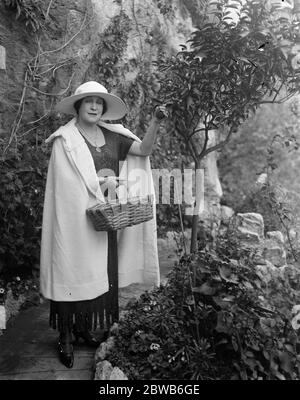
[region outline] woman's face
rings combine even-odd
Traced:
[[[103,112],[103,99],[97,96],[88,96],[90,97],[85,97],[82,102],[79,109],[78,114],[79,119],[88,124],[94,124],[98,122]]]

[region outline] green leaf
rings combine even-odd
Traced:
[[[285,347],[289,352],[294,353],[294,351],[295,351],[293,346],[290,344],[285,344]]]
[[[251,64],[251,62],[249,61],[250,60],[245,57],[241,56],[239,57],[238,58],[238,59],[245,62],[249,64]]]
[[[224,315],[223,311],[219,311],[217,314],[217,324],[215,328],[216,331],[220,333],[224,333],[228,334],[229,332],[229,327],[225,324],[224,319]]]
[[[274,371],[274,375],[280,380],[286,380],[285,376],[278,371]]]
[[[232,345],[235,351],[238,352],[239,348],[238,343],[235,337],[233,335],[232,337]]]
[[[242,38],[244,38],[250,34],[250,31],[249,30],[245,30],[245,31],[239,33],[239,36]]]
[[[187,108],[190,108],[193,104],[194,106],[194,102],[192,97],[190,95],[187,100]]]
[[[261,327],[263,332],[268,336],[272,336],[273,330],[276,324],[276,322],[274,319],[262,317],[259,319],[260,327]]]
[[[207,57],[207,53],[203,51],[200,51],[195,54],[195,58],[197,58],[201,61],[203,58]]]
[[[232,298],[226,298],[218,297],[214,296],[213,299],[216,304],[223,309],[229,309],[232,305],[232,303],[234,299],[233,295]]]
[[[281,365],[281,368],[286,372],[292,374],[293,371],[292,366],[291,359],[290,355],[286,352],[279,352],[278,355]]]
[[[228,282],[236,284],[238,283],[238,279],[236,275],[234,274],[232,274],[231,268],[227,266],[221,266],[223,267],[219,267],[219,271],[221,278]]]
[[[207,283],[205,282],[199,287],[193,287],[191,292],[198,293],[208,296],[213,296],[216,292],[216,288],[215,288],[211,286]]]
[[[236,9],[236,10],[240,8],[238,5],[234,4],[230,4],[229,6],[228,4],[228,8],[232,8]]]

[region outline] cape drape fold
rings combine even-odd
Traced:
[[[53,142],[52,153],[49,161],[45,194],[43,216],[40,267],[40,289],[43,297],[57,301],[73,301],[93,299],[108,291],[107,262],[107,232],[96,232],[86,214],[86,209],[104,200],[92,157],[86,144],[75,125],[76,119],[74,118],[47,138],[46,143]],[[145,283],[151,285],[160,285],[157,245],[156,209],[154,201],[154,218],[147,222],[118,231],[119,287],[123,287],[133,283]],[[119,175],[128,181],[127,188],[129,195],[139,194],[143,196],[149,194],[155,196],[149,157],[141,157],[128,155]],[[113,133],[119,133],[139,141],[140,139],[120,124],[108,124],[100,121],[99,125],[105,127]]]

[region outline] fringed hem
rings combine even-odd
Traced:
[[[99,326],[108,330],[114,322],[118,322],[119,318],[118,291],[118,259],[117,236],[117,231],[110,231],[108,234],[108,271],[109,291],[94,299],[90,300],[74,301],[63,302],[50,300],[50,315],[49,322],[51,327],[61,332],[71,331],[75,325],[77,331],[94,330]]]
[[[119,318],[118,302],[118,298],[113,298],[114,302],[108,301],[110,298],[112,293],[108,292],[92,300],[69,302],[62,302],[50,301],[50,313],[49,324],[54,329],[58,329],[59,332],[71,331],[75,325],[77,331],[96,330],[98,326],[102,329],[108,330],[114,322],[118,322]]]

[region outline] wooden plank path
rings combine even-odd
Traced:
[[[4,335],[0,337],[0,380],[94,380],[94,358],[95,350],[83,345],[75,347],[74,354],[74,365],[72,369],[65,368],[58,360],[56,346],[58,333],[49,327],[48,318],[49,303],[46,301],[40,305],[22,311],[9,323]],[[150,287],[138,284],[134,284],[120,290],[120,310],[124,309],[128,301],[134,297],[137,297]],[[167,274],[173,265],[176,258],[174,250],[167,252],[165,248],[159,252],[159,256],[161,279],[165,280]]]

